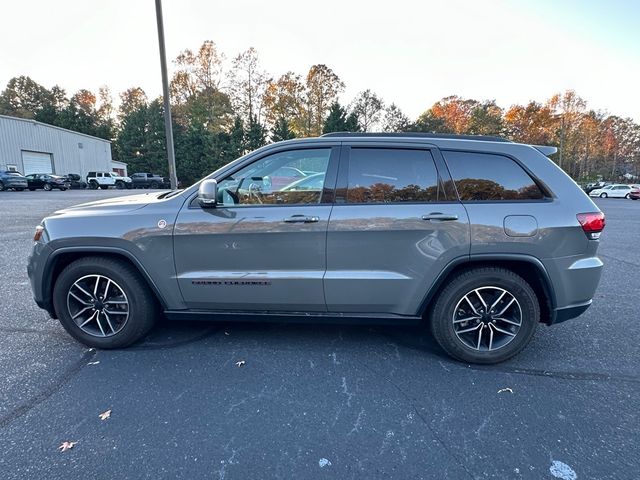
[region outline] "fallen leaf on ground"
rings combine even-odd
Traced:
[[[240,367],[244,366],[246,362],[243,360],[237,362],[234,364],[238,367]]]
[[[105,420],[109,418],[110,418],[111,412],[110,408],[109,410],[106,411],[100,414],[99,413],[99,418],[104,421]]]
[[[61,452],[72,449],[78,442],[72,442],[66,441],[62,443],[58,448]]]
[[[498,390],[497,394],[498,393],[502,393],[505,392],[514,393],[512,389],[508,387]]]

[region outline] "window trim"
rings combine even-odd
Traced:
[[[512,155],[504,152],[496,151],[488,151],[468,149],[442,148],[442,159],[444,164],[447,169],[452,184],[459,202],[463,204],[506,204],[511,203],[515,204],[532,203],[548,203],[554,201],[555,196],[549,188],[525,165],[518,159]],[[463,200],[459,194],[457,187],[449,168],[445,155],[446,152],[464,153],[485,154],[500,156],[508,158],[521,168],[538,187],[543,195],[542,199],[502,200]]]
[[[324,145],[312,145],[296,146],[292,148],[284,148],[267,151],[248,162],[244,162],[232,170],[225,172],[224,176],[215,179],[218,182],[222,182],[239,171],[267,157],[277,154],[296,151],[326,149],[330,152],[324,185],[321,194],[320,203],[308,204],[299,203],[293,204],[260,204],[216,205],[216,208],[232,209],[290,207],[312,207],[332,205],[334,201],[338,166],[340,160],[341,150],[340,146],[336,144]],[[197,201],[197,190],[188,202],[188,209],[202,209]]]
[[[400,206],[421,205],[433,205],[459,203],[456,191],[451,192],[447,191],[446,184],[451,178],[448,170],[443,170],[444,165],[441,158],[439,150],[436,146],[430,144],[418,143],[390,142],[381,142],[345,142],[343,143],[337,182],[335,190],[335,205],[356,206],[375,206],[396,205]],[[436,172],[438,184],[438,191],[448,198],[446,200],[430,201],[392,202],[381,202],[351,203],[347,201],[349,175],[349,169],[351,158],[351,148],[362,149],[360,148],[373,149],[396,150],[418,150],[430,152]]]

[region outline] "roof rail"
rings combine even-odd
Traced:
[[[511,141],[503,137],[496,136],[476,135],[451,134],[439,133],[411,132],[399,132],[395,133],[381,132],[334,132],[321,135],[323,137],[388,137],[423,138],[446,139],[451,139],[472,140],[481,141],[504,142],[511,143]]]

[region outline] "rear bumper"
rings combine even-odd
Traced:
[[[544,260],[545,267],[548,271],[555,295],[555,304],[549,319],[549,324],[559,323],[577,317],[587,310],[591,304],[601,277],[603,265],[602,261],[596,256],[571,256]]]
[[[25,181],[6,181],[5,179],[4,184],[5,188],[24,188],[24,189],[28,188],[28,183]]]

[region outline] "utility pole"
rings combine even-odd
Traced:
[[[155,0],[160,58],[161,62],[162,79],[163,87],[164,120],[165,126],[166,140],[171,188],[173,190],[177,189],[178,184],[177,180],[175,156],[170,104],[169,89],[165,45],[163,18],[161,0]]]

